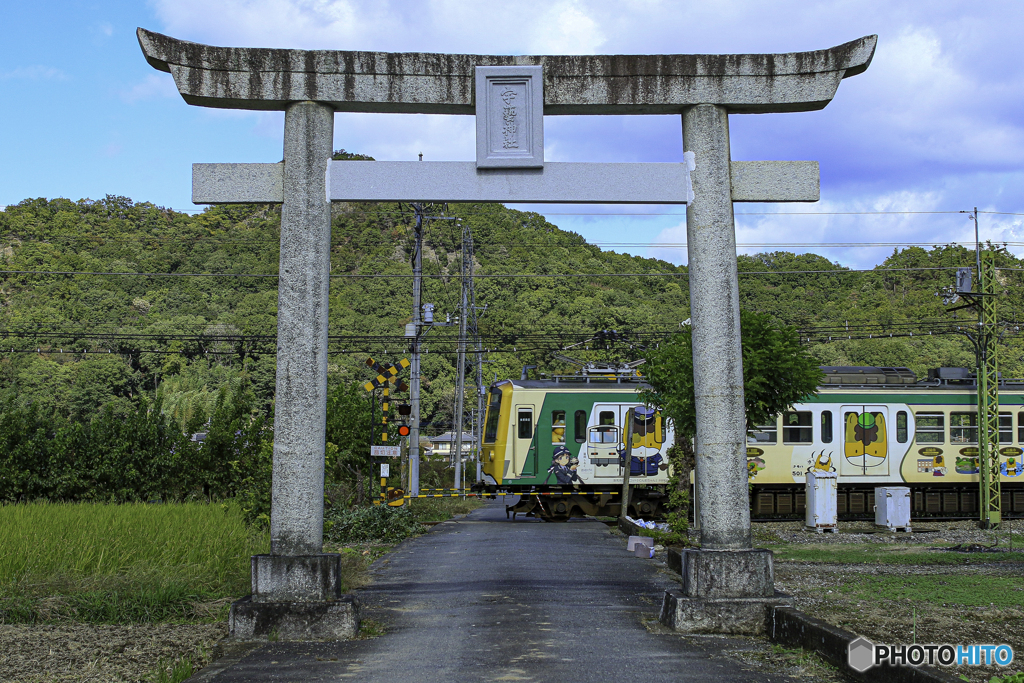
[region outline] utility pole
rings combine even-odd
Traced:
[[[981,476],[981,527],[991,529],[998,528],[1001,522],[1001,496],[999,434],[999,379],[996,347],[998,338],[995,290],[995,255],[991,250],[981,253],[979,275],[979,288],[981,296],[979,311],[978,339],[976,343],[976,349],[978,353],[977,370],[979,453]]]
[[[455,467],[454,486],[457,491],[464,488],[462,478],[462,455],[464,412],[466,338],[467,328],[469,268],[467,262],[467,236],[468,226],[463,230],[462,244],[461,267],[461,296],[459,314],[459,324],[456,398],[453,425],[456,431],[455,446]]]
[[[474,270],[475,272],[473,242],[471,229],[468,225],[464,228],[465,232],[464,245],[465,255],[464,260],[468,268],[468,302],[467,313],[472,316],[469,322],[475,343],[476,371],[476,388],[477,400],[476,419],[474,424],[476,473],[475,482],[482,482],[482,466],[481,457],[484,429],[485,405],[486,391],[483,378],[483,350],[479,327],[479,315],[475,297]]]
[[[625,415],[626,424],[623,425],[625,448],[624,447],[625,467],[623,477],[623,481],[620,510],[620,519],[625,519],[628,515],[628,507],[630,500],[630,482],[632,450],[632,442],[634,419],[633,420],[634,409],[630,408]]]
[[[409,461],[409,483],[410,495],[419,496],[419,440],[421,375],[419,340],[421,332],[422,249],[423,225],[423,205],[419,203],[412,204],[415,214],[415,240],[413,262],[413,318],[410,331],[407,327],[406,336],[411,336],[410,400],[411,410]]]
[[[997,352],[997,327],[995,285],[995,254],[991,251],[982,252],[980,248],[978,210],[976,206],[969,217],[974,223],[976,239],[976,262],[978,277],[978,292],[976,302],[979,315],[977,338],[973,340],[976,352],[977,417],[980,473],[980,527],[987,529],[997,529],[1001,522],[1001,492],[999,438],[999,396]]]
[[[956,286],[944,288],[941,294],[945,303],[955,303],[962,297],[968,303],[946,311],[950,312],[967,308],[976,308],[979,317],[975,333],[965,333],[973,344],[976,352],[977,421],[979,470],[979,525],[986,530],[999,528],[1001,521],[1001,496],[999,434],[999,383],[997,353],[998,333],[995,255],[992,251],[982,251],[980,247],[978,210],[976,206],[968,217],[975,223],[977,290],[973,291],[969,268],[958,269]]]

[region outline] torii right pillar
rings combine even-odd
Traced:
[[[813,188],[809,187],[807,167],[793,163],[791,177],[769,161],[765,165],[775,172],[759,173],[758,162],[731,162],[728,114],[758,112],[756,107],[734,109],[717,102],[688,106],[682,114],[684,149],[695,153],[696,167],[691,175],[695,200],[687,208],[687,234],[696,411],[695,465],[700,531],[700,549],[684,549],[681,559],[682,589],[666,591],[660,621],[678,631],[694,633],[764,633],[773,607],[787,602],[787,598],[775,591],[772,551],[752,547],[746,452],[744,388],[740,328],[740,311],[733,201],[817,200],[818,186],[817,168],[813,168]],[[874,53],[875,36],[863,40],[845,61],[852,68],[836,73],[841,79],[865,71]],[[738,90],[764,88],[764,80],[744,76],[742,66],[733,64],[729,86]],[[821,109],[827,102],[806,102],[806,109]],[[782,97],[794,111],[795,92]],[[757,93],[748,92],[740,100],[757,101]],[[764,92],[764,97],[774,99],[781,93]],[[800,85],[792,82],[785,84],[796,90]],[[807,71],[823,69],[819,63]]]

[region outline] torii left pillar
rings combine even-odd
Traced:
[[[232,604],[230,623],[231,636],[243,639],[269,637],[273,632],[280,639],[328,639],[353,637],[359,630],[359,603],[353,596],[342,596],[339,554],[323,553],[323,514],[326,413],[331,210],[326,191],[326,170],[333,151],[334,108],[319,102],[299,101],[285,107],[284,152],[278,294],[278,328],[271,519],[271,554],[252,557],[252,596]]]

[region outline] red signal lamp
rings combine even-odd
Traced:
[[[398,427],[398,432],[400,436],[409,436],[411,432],[410,427],[406,425],[402,425]]]

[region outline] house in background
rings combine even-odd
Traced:
[[[456,439],[456,435],[452,430],[439,435],[429,437],[432,445],[431,450],[433,456],[436,457],[444,456],[450,463],[454,464],[453,451]],[[462,441],[462,452],[463,458],[468,457],[474,448],[476,439],[474,434],[463,432]]]

